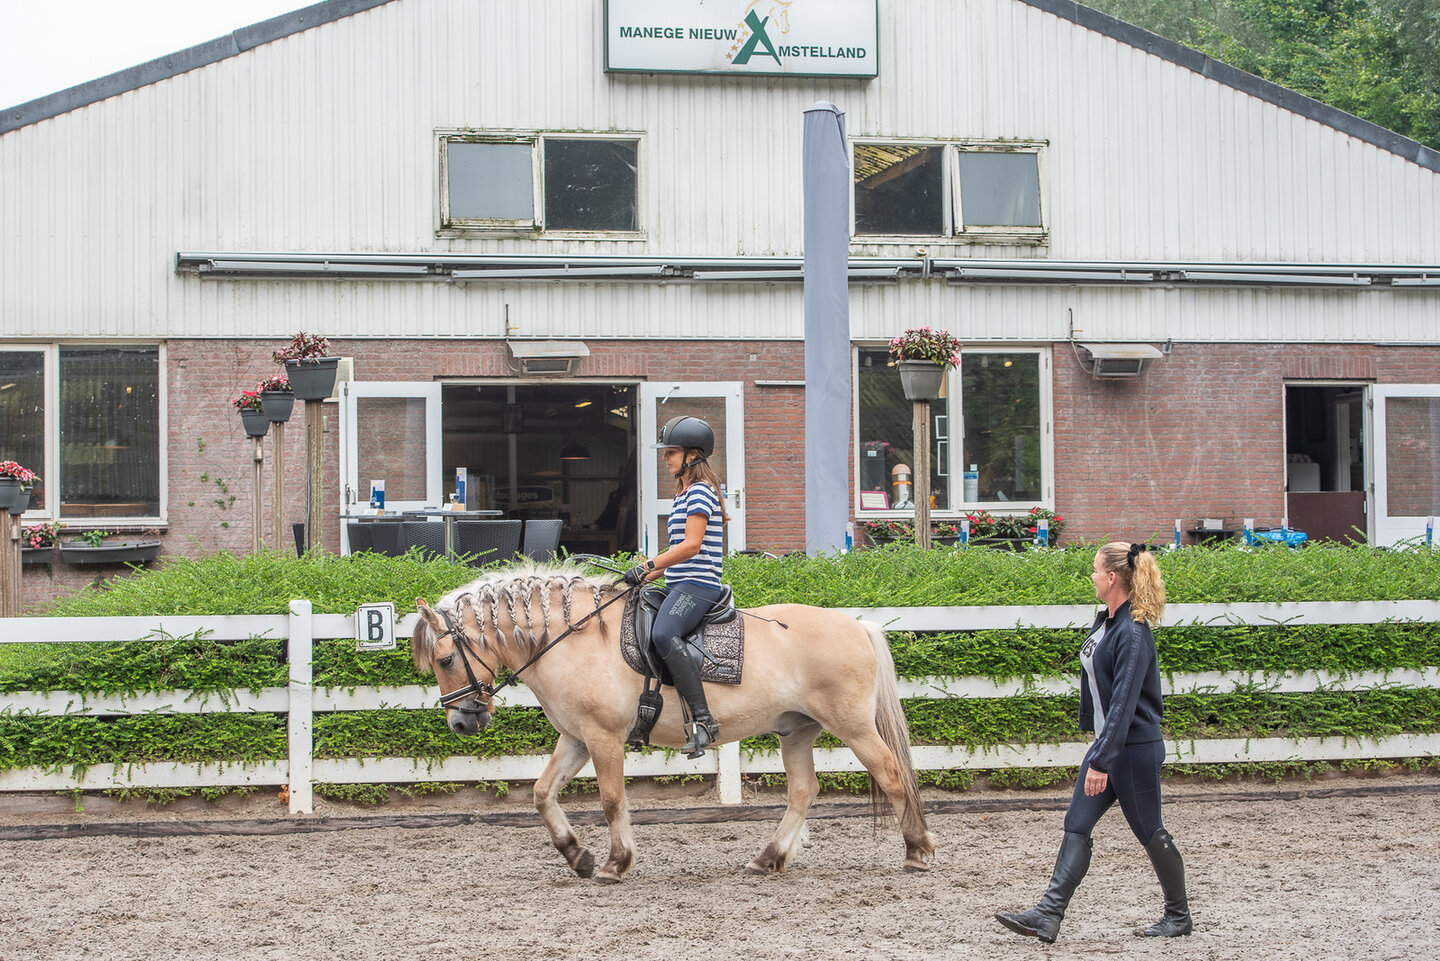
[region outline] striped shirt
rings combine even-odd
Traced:
[[[697,514],[706,516],[708,520],[701,550],[694,557],[665,569],[667,584],[688,583],[708,586],[717,589],[721,587],[720,575],[723,549],[723,519],[720,500],[714,488],[703,482],[696,482],[682,491],[674,498],[667,526],[670,546],[674,547],[684,541],[686,524],[689,517]]]

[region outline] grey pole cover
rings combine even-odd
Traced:
[[[803,144],[803,239],[805,387],[806,553],[813,556],[843,548],[850,514],[848,477],[850,440],[851,385],[848,286],[848,245],[851,178],[843,114],[834,104],[819,102],[805,110]]]

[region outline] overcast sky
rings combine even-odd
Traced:
[[[224,35],[242,27],[309,5],[308,0],[0,0],[0,107],[13,106]]]

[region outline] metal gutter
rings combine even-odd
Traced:
[[[177,251],[174,270],[208,279],[382,279],[468,282],[477,281],[587,281],[772,283],[803,280],[803,258],[783,256],[728,257],[577,254],[573,255],[414,253],[343,253]],[[848,264],[851,282],[896,281],[906,277],[923,280],[940,275],[951,284],[1178,286],[1346,287],[1375,289],[1440,290],[1440,265],[1179,261],[1068,261],[1029,259],[851,257]]]

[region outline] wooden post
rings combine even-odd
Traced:
[[[306,471],[307,483],[304,549],[308,552],[321,546],[323,495],[323,400],[305,400],[307,442],[306,447]]]
[[[19,615],[21,602],[22,557],[21,552],[21,515],[9,513],[0,508],[0,516],[4,519],[3,542],[0,546],[0,589],[0,617],[15,617]]]
[[[253,457],[253,491],[252,514],[252,553],[258,553],[263,547],[261,533],[263,512],[262,508],[263,480],[262,468],[263,464],[263,437],[253,437],[254,450]]]
[[[283,549],[286,542],[284,525],[285,509],[284,486],[284,422],[272,422],[271,427],[273,436],[272,461],[273,484],[272,488],[272,536],[271,545],[273,549],[279,551]]]
[[[922,548],[930,548],[930,523],[931,463],[929,429],[929,400],[914,400],[913,413],[914,455],[915,471],[913,481],[915,496],[915,535],[917,544]]]

